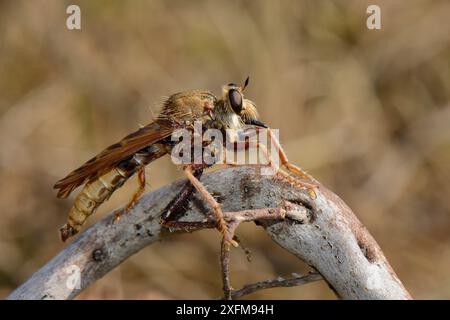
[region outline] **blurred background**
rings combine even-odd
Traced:
[[[58,180],[106,147],[154,118],[165,96],[186,89],[208,89],[219,94],[221,85],[231,82],[241,83],[248,74],[252,78],[246,96],[257,102],[263,121],[280,130],[280,138],[292,162],[303,167],[346,201],[379,243],[391,264],[414,298],[450,298],[450,63],[450,2],[446,0],[346,1],[77,1],[2,1],[0,6],[0,298],[5,297],[64,247],[58,237],[58,229],[64,223],[73,199],[58,200],[52,186]],[[171,238],[144,249],[81,294],[78,299],[136,299],[217,298],[222,293],[218,259],[219,235],[213,230]],[[233,250],[232,278],[235,288],[250,282],[307,271],[306,266],[274,244],[259,227],[249,224],[240,228],[239,235],[254,254],[250,264],[241,250]],[[266,290],[248,296],[257,299],[336,299],[323,281],[301,287]],[[166,157],[150,165],[147,171],[148,191],[182,177],[180,171]],[[133,178],[102,207],[90,223],[129,200],[136,186]],[[382,30],[367,30],[366,10],[369,3],[381,6]],[[81,30],[66,29],[66,6],[77,3],[81,9]]]

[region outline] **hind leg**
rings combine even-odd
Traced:
[[[138,188],[133,195],[132,199],[130,201],[123,210],[120,211],[115,214],[114,221],[119,221],[123,215],[127,213],[131,210],[142,195],[144,193],[146,184],[145,171],[145,167],[143,167],[138,170],[137,176],[139,185]]]

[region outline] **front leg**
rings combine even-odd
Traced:
[[[311,182],[316,183],[317,181],[310,175],[305,171],[299,167],[290,163],[288,160],[287,156],[278,139],[270,128],[265,129],[268,130],[269,134],[274,146],[278,152],[282,166],[283,166],[290,172],[302,178]]]
[[[265,157],[272,172],[282,179],[299,188],[307,190],[308,193],[312,200],[316,198],[315,189],[319,187],[315,182],[317,181],[301,169],[294,165],[288,162],[286,154],[279,144],[278,139],[273,135],[272,130],[268,129],[273,142],[273,146],[278,153],[282,165],[290,172],[308,181],[300,180],[281,170],[275,162],[265,145],[257,141],[252,140],[243,142],[236,142],[230,146],[226,146],[227,149],[232,151],[241,150],[247,150],[254,149],[262,151],[263,156]],[[240,165],[233,162],[226,164],[235,165]]]
[[[316,199],[317,196],[314,189],[319,187],[314,184],[297,179],[293,177],[287,173],[279,169],[275,164],[273,160],[266,147],[262,143],[256,142],[256,148],[262,151],[268,162],[273,172],[279,177],[284,180],[301,189],[306,189],[311,199]],[[284,164],[289,171],[289,167]],[[297,167],[293,165],[289,164],[289,166]],[[297,168],[302,172],[301,169]],[[303,177],[302,175],[299,176]],[[281,150],[283,149],[278,149]],[[284,150],[283,153],[284,155]]]

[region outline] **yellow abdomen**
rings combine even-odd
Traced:
[[[116,189],[122,186],[126,180],[131,176],[126,172],[118,168],[114,168],[114,169],[95,180],[85,185],[83,189],[76,198],[73,206],[69,213],[68,222],[60,229],[60,233],[62,241],[66,241],[70,237],[79,232],[82,226],[90,215],[92,215],[102,203],[108,199]]]

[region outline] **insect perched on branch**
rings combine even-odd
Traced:
[[[65,241],[80,231],[82,226],[90,215],[133,175],[138,174],[139,187],[123,211],[115,215],[118,221],[121,215],[129,211],[144,192],[145,186],[145,166],[157,159],[171,152],[175,145],[170,136],[177,130],[182,129],[193,130],[192,126],[195,121],[199,121],[205,129],[217,129],[223,131],[230,129],[242,129],[246,127],[267,128],[265,124],[258,120],[258,115],[255,103],[243,97],[243,92],[248,84],[248,77],[242,87],[231,83],[222,87],[222,98],[218,99],[214,94],[208,91],[198,90],[187,91],[174,94],[165,101],[159,115],[155,121],[128,135],[119,142],[112,145],[56,183],[54,188],[59,189],[57,194],[58,198],[67,198],[76,187],[85,185],[76,198],[73,206],[69,213],[68,221],[60,230],[61,239]],[[179,208],[179,204],[186,201],[195,188],[212,208],[215,216],[217,229],[222,233],[225,240],[228,244],[238,245],[230,235],[219,204],[199,180],[203,170],[212,165],[193,159],[192,163],[181,165],[190,183],[182,193],[180,200],[174,199],[172,204]],[[304,179],[313,181],[311,177],[299,168],[289,163],[285,154],[275,137],[272,134],[282,164],[287,170]],[[287,180],[309,190],[314,197],[313,185],[294,178],[276,168],[278,173]],[[170,210],[162,214],[162,223],[174,219],[170,214]],[[245,148],[255,147],[266,150],[264,146],[258,143],[254,146],[246,145]],[[265,152],[270,164],[273,165],[269,154]]]

